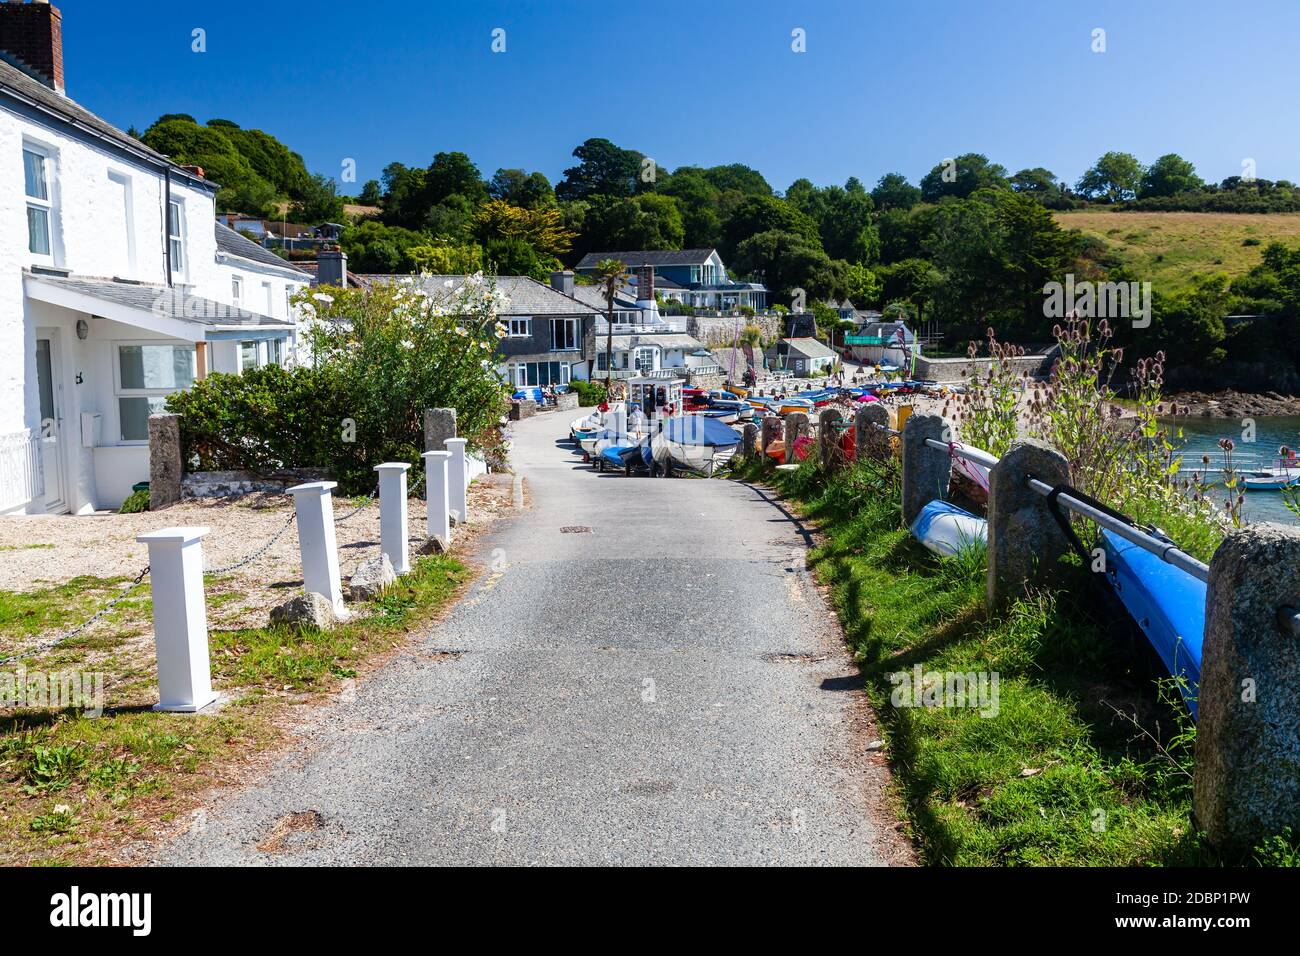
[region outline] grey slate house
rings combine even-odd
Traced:
[[[593,336],[597,310],[573,297],[574,280],[572,272],[555,272],[549,286],[526,276],[496,276],[496,287],[508,300],[498,317],[507,328],[507,336],[499,342],[501,358],[500,371],[512,385],[566,385],[573,380],[590,378],[591,358],[585,343]],[[465,276],[421,276],[431,290],[443,287],[448,280],[457,284]],[[382,277],[368,277],[371,281]]]

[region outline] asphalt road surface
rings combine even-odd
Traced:
[[[516,424],[514,460],[529,489],[529,506],[480,543],[484,573],[459,606],[388,665],[357,685],[351,699],[330,703],[292,752],[277,760],[250,789],[220,794],[187,833],[163,849],[156,861],[171,864],[883,864],[908,861],[908,853],[880,796],[888,777],[878,754],[869,753],[871,718],[833,619],[804,567],[805,530],[765,493],[735,481],[596,475],[566,443],[569,413],[550,413]]]

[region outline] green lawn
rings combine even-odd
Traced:
[[[1250,214],[1239,213],[1127,212],[1104,210],[1085,210],[1054,213],[1062,228],[1075,229],[1102,238],[1141,281],[1152,281],[1157,290],[1170,291],[1189,285],[1193,274],[1225,272],[1234,277],[1243,274],[1260,262],[1262,251],[1271,240],[1294,246],[1300,243],[1300,213]]]
[[[763,464],[745,475],[777,485],[824,535],[808,560],[827,587],[880,719],[897,785],[924,861],[933,865],[1212,865],[1220,862],[1203,845],[1189,822],[1193,726],[1180,708],[1165,701],[1125,621],[1098,621],[1085,609],[1098,606],[1088,579],[1056,594],[1040,594],[990,618],[984,610],[984,561],[982,551],[940,562],[901,528],[896,466],[866,463],[824,482],[810,463],[793,473],[776,473]],[[998,674],[997,715],[983,716],[974,708],[893,706],[891,673],[912,671],[919,664],[924,672]],[[1296,864],[1300,858],[1293,843],[1282,841],[1257,853],[1259,862]]]
[[[81,668],[105,672],[106,711],[96,718],[77,711],[23,710],[0,713],[0,864],[85,864],[108,861],[127,843],[150,836],[161,824],[192,809],[197,792],[228,779],[228,766],[280,739],[283,708],[333,692],[369,659],[400,644],[407,632],[447,607],[471,574],[454,556],[420,557],[412,572],[346,624],[329,631],[275,627],[210,631],[213,684],[229,696],[218,712],[189,715],[152,712],[157,687],[150,649],[132,651],[130,640],[148,629],[148,588],[143,586],[113,614],[122,616],[44,654],[20,662],[31,673]],[[80,621],[122,587],[123,581],[79,579],[54,589],[20,593],[0,592],[0,636],[11,640]]]

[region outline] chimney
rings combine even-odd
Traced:
[[[572,296],[574,292],[574,272],[567,270],[555,271],[550,274],[550,283],[552,288],[564,294]]]
[[[64,77],[60,11],[46,0],[35,0],[29,3],[8,0],[0,3],[0,56],[33,78],[60,94],[64,94]]]
[[[642,319],[649,322],[657,322],[659,318],[659,313],[654,291],[654,267],[649,265],[642,265],[635,270],[637,281],[637,306],[642,312]]]
[[[342,250],[336,247],[320,249],[317,259],[318,264],[317,285],[328,285],[343,288],[347,288],[347,256]]]
[[[649,265],[642,265],[636,269],[637,283],[637,295],[638,305],[644,302],[655,303],[654,284],[654,267]]]

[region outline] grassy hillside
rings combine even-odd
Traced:
[[[1272,240],[1294,245],[1300,242],[1300,213],[1257,214],[1223,213],[1086,211],[1057,212],[1060,225],[1103,238],[1114,252],[1142,278],[1151,280],[1159,289],[1170,290],[1187,285],[1194,273],[1224,271],[1234,276],[1242,274],[1258,263],[1263,249]]]

